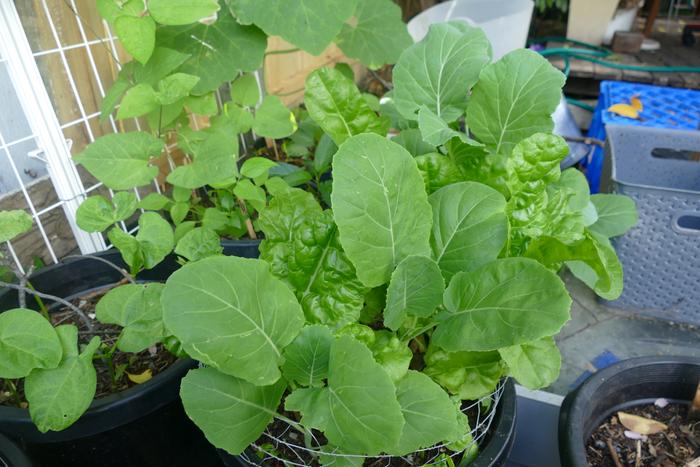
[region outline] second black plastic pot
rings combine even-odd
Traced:
[[[184,413],[179,397],[180,379],[197,364],[191,360],[181,360],[147,382],[117,394],[95,400],[85,414],[72,426],[60,432],[40,433],[31,421],[27,409],[0,406],[0,432],[13,439],[29,456],[35,464],[42,466],[150,466],[197,466],[220,465],[215,452],[200,432]],[[116,283],[122,279],[121,273],[103,263],[86,257],[41,269],[29,279],[35,290],[68,299],[80,296],[86,292]],[[139,276],[143,280],[165,280],[178,266],[174,259],[169,257],[166,261]],[[0,295],[0,311],[18,307],[16,291],[7,291]],[[117,264],[121,262],[119,254],[113,251],[99,255]],[[27,306],[36,305],[31,297],[27,297]]]
[[[468,467],[501,467],[505,465],[514,443],[515,437],[516,415],[516,398],[515,385],[512,379],[506,379],[504,389],[493,419],[490,430],[480,448],[478,457]],[[219,449],[220,455],[226,467],[247,467],[255,464],[251,464],[239,456],[233,456]],[[251,452],[248,458],[254,459],[255,453]]]
[[[595,373],[565,398],[561,408],[559,422],[559,445],[561,464],[568,467],[588,467],[586,456],[585,443],[594,430],[614,412],[636,406],[650,404],[659,398],[665,398],[672,402],[687,403],[693,398],[700,378],[700,359],[688,357],[641,357],[620,362]]]
[[[229,256],[236,256],[248,258],[259,258],[259,248],[261,240],[243,239],[238,240],[226,239],[222,239],[221,244],[223,248],[223,254]]]

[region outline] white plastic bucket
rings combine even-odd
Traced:
[[[438,4],[424,11],[408,22],[408,31],[416,42],[422,39],[427,33],[430,25],[446,21],[455,20],[465,21],[472,25],[482,28],[492,45],[494,61],[511,51],[525,46],[534,5],[533,0],[453,0]]]

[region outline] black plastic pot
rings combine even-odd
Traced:
[[[0,406],[0,432],[13,439],[38,466],[165,466],[220,465],[215,452],[200,432],[184,413],[179,397],[180,379],[197,363],[191,360],[180,360],[148,382],[117,394],[95,400],[85,414],[72,426],[60,432],[40,433],[31,421],[27,410]],[[42,269],[30,278],[30,283],[39,291],[69,299],[122,280],[120,273],[109,266],[93,259],[82,258]],[[165,280],[178,266],[174,258],[170,258],[138,277],[143,280]],[[16,291],[8,291],[0,295],[0,311],[18,307]],[[119,253],[112,251],[98,255],[118,264],[122,264]],[[37,306],[33,300],[27,296],[27,307]]]
[[[0,433],[0,467],[31,467],[33,465],[26,455],[22,452],[16,444]]]
[[[223,253],[228,256],[237,256],[247,258],[259,258],[259,247],[261,240],[244,239],[238,240],[224,239],[220,241],[223,248]]]
[[[481,446],[478,457],[468,467],[501,467],[505,465],[514,443],[515,437],[516,415],[516,394],[513,379],[508,379],[505,384],[504,391],[497,407],[490,431]],[[219,449],[219,454],[226,467],[246,467],[252,465],[240,457],[231,455]],[[248,458],[255,459],[255,454],[251,452]]]
[[[657,398],[665,398],[673,402],[689,403],[694,396],[700,376],[700,359],[688,357],[642,357],[623,361],[595,373],[565,398],[561,408],[559,420],[559,447],[562,466],[579,467],[588,467],[585,448],[585,443],[594,430],[614,412],[635,406],[653,403]]]

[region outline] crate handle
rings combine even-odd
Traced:
[[[681,213],[675,217],[673,226],[676,231],[683,234],[691,234],[700,235],[700,213]]]
[[[700,162],[700,152],[691,150],[681,150],[670,148],[654,148],[651,152],[652,157],[662,159],[671,159],[689,161]]]

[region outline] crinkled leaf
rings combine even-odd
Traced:
[[[404,377],[408,369],[413,357],[413,353],[406,343],[399,340],[395,334],[385,330],[374,331],[374,337],[370,348],[377,363],[381,365],[393,381],[397,381]]]
[[[253,131],[257,134],[264,137],[276,139],[280,139],[289,136],[296,131],[297,127],[296,119],[293,114],[284,104],[279,97],[273,95],[269,95],[264,98],[262,103],[255,112],[255,118],[253,124]]]
[[[254,75],[249,73],[246,73],[235,80],[231,85],[231,98],[233,102],[242,106],[252,107],[256,105],[260,98],[260,93],[257,81]]]
[[[208,257],[222,254],[223,250],[221,244],[219,235],[214,230],[204,227],[199,227],[191,230],[182,236],[175,248],[175,253],[191,261],[196,261]]]
[[[150,283],[148,284],[127,284],[113,289],[100,299],[96,307],[96,316],[99,321],[106,324],[116,324],[123,328],[122,333],[116,346],[123,352],[140,352],[161,341],[166,335],[162,319],[162,307],[160,303],[160,299],[164,285],[159,283]]]
[[[292,342],[303,326],[303,313],[292,292],[285,284],[271,274],[267,263],[257,260],[234,257],[210,257],[184,266],[169,277],[162,297],[164,322],[166,326],[181,342],[187,354],[224,373],[239,377],[258,385],[268,385],[278,380],[280,376],[279,366],[283,361],[282,350]]]
[[[547,387],[558,379],[561,363],[561,356],[553,337],[545,337],[536,341],[499,349],[499,353],[508,366],[509,372],[520,384],[530,389],[539,389]]]
[[[415,371],[409,371],[396,385],[397,398],[401,406],[405,422],[399,443],[389,452],[399,455],[406,455],[423,448],[429,447],[441,441],[455,436],[460,428],[454,414],[455,408],[447,393],[427,376],[423,373]]]
[[[481,70],[489,61],[491,56],[490,44],[483,31],[469,26],[462,22],[450,22],[431,25],[428,33],[424,39],[405,50],[401,55],[393,71],[394,93],[394,101],[399,112],[407,119],[418,120],[416,113],[423,104],[445,121],[452,122],[462,115],[467,105],[468,92],[477,81]]]
[[[116,133],[103,136],[93,142],[81,153],[73,157],[74,161],[80,164],[94,176],[108,187],[115,190],[124,190],[149,184],[158,173],[158,168],[149,164],[151,159],[160,155],[164,146],[163,141],[145,132],[128,132],[126,133]]]
[[[551,117],[561,98],[561,89],[565,81],[565,76],[538,53],[527,49],[518,49],[507,54],[498,61],[486,67],[480,75],[478,83],[474,86],[467,110],[467,123],[471,132],[481,141],[498,153],[509,154],[518,142],[538,132],[550,132],[554,125]]]
[[[432,207],[433,221],[432,234],[430,240],[431,248],[435,259],[447,280],[460,271],[471,271],[496,259],[505,245],[508,234],[508,221],[505,213],[506,201],[500,193],[490,187],[474,182],[461,182],[444,187],[431,195],[429,201]]]
[[[272,420],[287,385],[282,381],[266,386],[256,386],[246,381],[220,372],[213,368],[206,368],[191,369],[181,382],[180,396],[186,413],[203,432],[206,438],[215,446],[235,455],[242,453],[249,445],[257,439]]]
[[[6,242],[11,240],[17,236],[30,230],[33,222],[32,217],[25,210],[11,210],[7,211],[0,211],[0,243]]]
[[[432,145],[424,141],[420,129],[406,129],[393,138],[392,141],[402,146],[410,152],[414,156],[418,156],[435,152],[436,148]]]
[[[598,219],[590,228],[590,230],[606,237],[612,237],[622,235],[635,225],[638,220],[638,214],[634,200],[624,195],[608,194],[596,194],[591,196],[591,200],[595,207],[598,215]]]
[[[395,331],[400,327],[407,316],[429,317],[442,302],[445,284],[438,264],[430,258],[423,256],[409,256],[400,262],[392,274],[387,291],[386,302],[386,307],[384,311],[384,325]]]
[[[116,18],[114,23],[115,31],[119,38],[124,48],[133,58],[142,63],[146,63],[153,53],[155,42],[156,25],[152,18],[148,16],[133,16],[123,15]]]
[[[554,189],[566,189],[571,190],[574,194],[569,198],[568,209],[575,211],[581,211],[585,209],[589,203],[590,199],[588,182],[584,174],[580,171],[573,167],[563,171],[557,181],[549,184],[547,188],[550,192]]]
[[[25,377],[33,370],[39,368],[55,368],[62,359],[62,348],[58,337],[52,325],[36,311],[20,308],[0,312],[0,356],[0,378],[13,379]]]
[[[338,326],[357,321],[363,304],[365,289],[356,276],[354,267],[345,254],[339,242],[337,230],[330,211],[323,211],[310,193],[297,189],[290,190],[273,198],[266,209],[261,212],[257,225],[266,235],[260,246],[260,257],[269,262],[275,275],[287,281],[292,287],[303,308],[307,322]]]
[[[72,325],[63,325],[56,328],[56,332],[63,348],[63,357],[58,367],[50,369],[36,369],[26,377],[24,389],[29,406],[30,417],[40,432],[44,433],[50,430],[57,431],[63,430],[73,424],[88,408],[92,402],[95,395],[97,378],[92,362],[93,355],[101,343],[98,336],[93,337],[82,353],[78,355],[78,329]]]
[[[333,341],[333,335],[328,327],[320,325],[305,326],[294,341],[285,348],[284,353],[285,360],[282,369],[283,374],[287,380],[292,381],[304,386],[319,386],[328,375],[328,368],[331,345]]]
[[[79,227],[88,232],[101,232],[117,222],[129,218],[136,210],[138,206],[138,200],[133,192],[117,192],[110,201],[100,195],[96,195],[89,197],[81,203],[76,213],[76,221]]]
[[[498,191],[508,198],[511,194],[507,184],[507,157],[499,154],[494,154],[485,148],[468,144],[457,138],[452,138],[446,145],[448,155],[454,162],[461,172],[462,180],[467,181],[475,181],[490,186]]]
[[[378,116],[368,105],[355,84],[336,69],[325,67],[314,71],[306,78],[305,104],[310,115],[325,132],[329,135],[338,146],[351,136],[369,132],[376,133],[383,136],[388,132],[388,121]]]
[[[332,202],[335,220],[339,228],[341,245],[357,270],[357,277],[369,288],[388,282],[392,271],[405,257],[412,255],[428,255],[431,222],[431,210],[420,173],[412,156],[400,146],[378,135],[364,134],[351,137],[341,147],[334,157]]]
[[[184,25],[196,22],[201,19],[212,15],[220,9],[217,0],[148,0],[148,9],[150,14],[159,24],[168,25]]]
[[[353,17],[352,24],[345,23],[335,41],[346,56],[357,59],[370,68],[378,68],[385,64],[395,64],[404,49],[414,44],[403,21],[400,7],[390,0],[358,0]]]
[[[432,337],[436,345],[448,351],[486,351],[528,342],[557,333],[570,317],[569,312],[571,301],[562,281],[556,274],[537,262],[526,258],[507,258],[491,262],[471,272],[460,272],[453,277],[445,292],[444,303],[446,309]]]
[[[425,357],[426,366],[424,372],[452,394],[458,396],[460,400],[476,400],[494,391],[504,373],[503,365],[498,352],[469,352],[465,351],[455,352],[448,352],[431,345]]]

